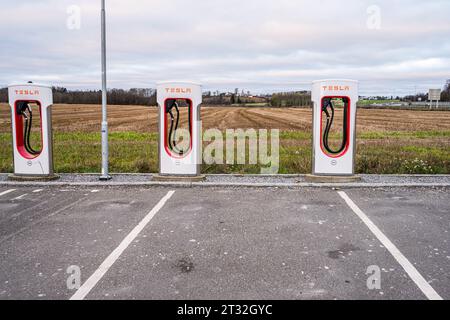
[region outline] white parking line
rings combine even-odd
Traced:
[[[411,263],[399,250],[367,216],[348,196],[345,192],[341,191],[337,191],[340,196],[360,219],[362,220],[369,229],[377,238],[403,268],[405,271],[429,300],[444,300],[432,287],[426,280]]]
[[[103,262],[98,268],[86,281],[75,293],[69,300],[83,300],[101,279],[120,256],[139,234],[151,220],[155,215],[165,204],[172,196],[176,191],[169,191],[155,206],[141,221],[124,239],[119,245]]]
[[[23,199],[27,194],[28,196],[28,193],[24,193],[26,194],[23,194],[19,196],[12,199],[13,200],[19,200]]]
[[[7,190],[3,192],[0,193],[0,196],[2,196],[12,192],[16,190],[17,189],[10,189],[8,190]]]
[[[38,193],[42,191],[44,189],[37,189],[32,191],[34,192],[32,193]]]

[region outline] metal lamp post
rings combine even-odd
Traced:
[[[102,166],[100,180],[106,181],[111,179],[108,166],[109,166],[108,159],[109,155],[108,136],[107,108],[107,95],[106,62],[106,25],[105,4],[105,0],[101,0],[101,54],[102,76],[102,121],[101,128],[102,150]]]

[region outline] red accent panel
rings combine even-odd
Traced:
[[[17,100],[15,103],[13,112],[14,112],[15,121],[16,125],[15,131],[16,141],[16,147],[18,151],[21,156],[27,159],[33,159],[37,157],[41,154],[44,147],[43,140],[42,116],[42,110],[41,105],[39,101],[29,100]],[[36,103],[39,107],[40,120],[41,136],[41,149],[38,154],[34,155],[27,152],[24,146],[24,125],[22,116],[18,115],[17,111],[17,107],[20,102]]]
[[[345,155],[347,152],[349,148],[350,144],[350,130],[351,120],[350,116],[351,100],[348,96],[325,96],[321,98],[320,111],[321,109],[320,116],[320,144],[322,152],[327,156],[331,158],[339,158]],[[349,119],[348,123],[347,121],[347,126],[345,130],[347,131],[347,140],[345,149],[339,154],[335,155],[334,155],[327,153],[323,146],[323,141],[322,137],[323,129],[323,113],[322,108],[323,104],[323,100],[329,98],[335,98],[348,99],[348,104],[347,109],[343,111],[347,113],[347,119]]]
[[[171,157],[181,159],[187,157],[192,151],[193,139],[192,135],[193,113],[193,103],[191,99],[181,98],[166,98],[162,107],[163,109],[162,111],[164,115],[164,148],[167,154]],[[189,129],[190,135],[190,143],[189,152],[188,152],[182,156],[171,151],[168,145],[167,140],[168,125],[167,124],[167,116],[165,111],[166,107],[166,104],[167,100],[184,100],[188,101],[189,105],[188,108],[190,108],[190,125]]]

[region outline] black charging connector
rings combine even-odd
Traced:
[[[187,152],[188,150],[179,149],[177,146],[176,137],[176,133],[178,129],[180,118],[180,112],[178,103],[176,99],[171,99],[166,102],[165,111],[170,117],[171,124],[170,125],[169,133],[167,137],[168,141],[167,140],[170,150],[181,156]],[[191,108],[188,104],[188,123],[189,131],[191,134]],[[171,109],[175,109],[176,113],[175,117]]]
[[[17,108],[17,114],[23,117],[24,121],[24,132],[23,137],[25,150],[30,154],[33,155],[37,155],[41,152],[34,149],[33,149],[30,142],[31,136],[31,132],[33,115],[32,110],[28,103],[28,102],[23,101],[18,103]]]
[[[347,128],[348,124],[348,99],[342,99],[344,104],[343,109],[343,125],[342,129],[343,129],[341,146],[337,149],[332,149],[329,144],[329,134],[333,124],[335,113],[335,107],[332,102],[333,98],[325,98],[322,103],[322,113],[325,113],[326,117],[326,124],[324,130],[322,134],[322,138],[323,146],[328,153],[335,155],[342,153],[345,149],[348,143],[348,138],[349,140]]]

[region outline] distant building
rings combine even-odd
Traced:
[[[156,92],[156,90],[151,88],[132,88],[131,87],[130,92],[136,94],[140,96],[146,97],[150,97],[154,95]]]

